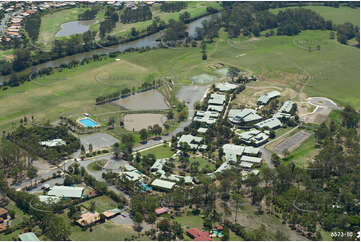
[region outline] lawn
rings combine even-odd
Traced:
[[[203,218],[202,220],[201,216],[196,216],[190,215],[192,216],[184,216],[176,217],[175,220],[183,226],[184,230],[186,230],[190,228],[195,228],[202,229],[203,227]]]
[[[342,24],[348,22],[359,26],[360,22],[360,9],[355,9],[348,7],[341,7],[337,8],[325,6],[304,6],[303,8],[311,9],[312,10],[318,13],[327,20],[331,20],[335,24]],[[281,10],[283,10],[287,8],[282,8],[280,9],[271,9],[270,11],[274,13],[278,13]],[[298,8],[296,7],[288,7],[291,8]]]
[[[118,241],[127,239],[131,239],[131,236],[137,236],[137,232],[135,232],[131,226],[114,224],[113,222],[107,221],[107,222],[93,226],[93,230],[91,233],[89,230],[83,231],[79,228],[74,228],[71,236],[71,240],[78,241]],[[149,240],[149,238],[145,236],[142,236],[136,239],[139,240]]]
[[[95,211],[101,213],[107,210],[117,208],[117,203],[115,202],[110,198],[106,196],[100,196],[82,203],[80,204],[82,205],[88,209],[90,208],[90,205],[92,201],[95,201],[96,206]]]
[[[49,45],[53,40],[54,42],[56,33],[61,29],[61,25],[68,22],[75,21],[78,19],[78,15],[82,13],[87,9],[85,8],[80,8],[76,8],[66,9],[47,14],[42,17],[41,21],[40,34],[39,32],[38,42],[42,45]]]
[[[7,60],[9,61],[13,59],[13,51],[15,50],[11,49],[6,49],[8,50],[0,50],[0,60],[2,59]]]
[[[89,164],[88,164],[87,168],[88,170],[93,172],[101,170],[104,165],[106,164],[107,160],[103,159],[102,160],[98,160],[93,162]]]
[[[164,144],[151,149],[149,149],[140,153],[143,156],[150,154],[154,154],[156,158],[157,159],[166,158],[170,158],[174,153],[171,149],[168,144]]]
[[[192,156],[191,158],[190,156],[190,163],[192,163],[198,161],[200,165],[199,166],[199,170],[201,170],[207,166],[208,164],[209,166],[212,170],[213,172],[215,169],[215,165],[211,162],[206,159],[205,158]]]

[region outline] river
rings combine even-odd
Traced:
[[[94,55],[98,55],[107,54],[115,52],[122,52],[128,49],[135,48],[143,48],[149,47],[151,48],[160,46],[157,40],[162,36],[162,32],[158,32],[135,41],[132,41],[127,43],[119,44],[111,46],[105,48],[101,48],[73,55],[64,57],[49,61],[44,63],[29,67],[21,72],[17,72],[17,74],[22,75],[30,74],[31,73],[47,67],[57,67],[61,65],[61,64],[65,64],[69,63],[74,60],[79,61],[83,60],[85,58],[90,58]],[[217,14],[213,14],[206,16],[202,17],[192,22],[187,25],[187,30],[191,38],[196,36],[196,27],[202,27],[202,21],[210,19]],[[5,81],[11,76],[9,75],[7,76],[0,76],[0,82]]]

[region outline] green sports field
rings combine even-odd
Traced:
[[[3,113],[0,117],[0,129],[10,127],[12,122],[16,122],[25,115],[32,115],[39,119],[54,121],[61,115],[66,116],[75,116],[85,112],[100,114],[116,108],[110,104],[98,106],[93,105],[96,97],[112,93],[115,89],[120,88],[138,86],[143,81],[149,79],[149,75],[155,78],[163,76],[171,77],[177,84],[189,83],[190,78],[196,75],[205,74],[217,75],[214,71],[210,70],[208,66],[219,62],[255,72],[260,81],[255,83],[287,86],[299,93],[303,91],[306,96],[325,96],[342,105],[350,104],[355,108],[359,109],[359,92],[360,88],[359,77],[360,54],[359,49],[339,44],[334,40],[329,40],[329,31],[306,31],[296,36],[278,36],[247,39],[241,37],[234,39],[228,39],[226,34],[221,32],[219,38],[207,46],[208,61],[202,61],[199,47],[190,48],[158,49],[142,53],[130,53],[119,55],[120,61],[115,61],[115,58],[108,58],[99,62],[95,62],[69,70],[65,70],[24,84],[19,87],[13,88],[0,92],[0,109]],[[298,40],[320,44],[321,50],[310,52],[298,47],[294,42]],[[95,76],[101,76],[100,81],[96,80]],[[309,77],[308,81],[299,77]]]
[[[348,22],[359,26],[360,22],[360,9],[355,9],[348,7],[341,7],[337,8],[325,6],[304,6],[301,8],[305,8],[310,9],[318,13],[327,20],[332,20],[334,24],[342,24]],[[287,8],[283,8],[279,9],[271,9],[270,11],[274,13],[277,13],[278,11],[286,9]],[[296,7],[288,7],[291,8],[298,8]]]

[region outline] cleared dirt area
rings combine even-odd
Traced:
[[[102,148],[109,147],[115,143],[119,142],[117,139],[112,136],[108,134],[102,133],[96,133],[89,135],[81,137],[80,136],[80,141],[83,146],[84,144],[85,149],[87,150],[89,146],[89,144],[92,144],[93,148],[93,150],[101,149]]]
[[[126,98],[120,99],[114,102],[113,103],[120,106],[130,110],[164,110],[169,108],[163,95],[157,90],[152,90],[144,92],[134,95],[130,96]]]
[[[146,129],[150,126],[157,124],[162,127],[163,127],[163,125],[167,120],[166,116],[161,114],[156,114],[147,113],[143,114],[128,114],[124,116],[124,126],[126,130],[133,131],[138,131],[144,128]]]
[[[312,112],[301,115],[300,116],[301,120],[308,123],[313,123],[320,124],[326,120],[330,112],[335,109],[342,109],[336,105],[333,101],[327,98],[321,97],[312,97],[307,99],[308,103],[314,107],[314,109]]]
[[[299,146],[306,140],[308,139],[308,138],[311,134],[307,132],[302,130],[303,131],[300,131],[288,138],[284,141],[277,145],[275,149],[273,150],[278,154],[283,154],[286,152],[290,152],[294,150]]]

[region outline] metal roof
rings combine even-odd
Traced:
[[[254,125],[259,128],[268,127],[272,129],[281,126],[281,123],[279,119],[272,117],[274,118],[270,118],[266,120],[260,122],[256,124]]]
[[[262,159],[263,158],[248,156],[244,155],[241,157],[241,161],[249,162],[253,163],[257,163],[257,164],[261,163]]]
[[[225,106],[213,105],[209,105],[207,109],[209,111],[213,111],[222,112],[224,107]]]
[[[194,144],[194,143],[198,143],[202,141],[204,139],[201,137],[195,136],[188,134],[190,135],[182,135],[179,140],[178,142],[178,146],[180,146],[180,143],[184,142],[188,144],[192,149],[194,149],[198,148],[198,144]]]
[[[262,119],[262,117],[256,113],[256,111],[252,109],[244,108],[246,109],[231,109],[228,114],[228,118],[231,122],[235,123],[246,122],[250,122],[260,120]]]
[[[164,180],[159,179],[155,179],[151,184],[151,186],[161,188],[168,189],[166,190],[171,190],[176,183],[174,182],[172,182]]]
[[[128,171],[126,172],[119,172],[119,176],[123,176],[124,175],[126,179],[130,180],[131,181],[137,181],[141,178],[141,174],[140,174],[135,171]]]
[[[283,113],[287,113],[291,112],[292,108],[294,104],[294,102],[289,100],[285,102],[284,102],[280,109],[279,108],[278,112]]]
[[[36,235],[32,232],[27,232],[29,233],[24,233],[19,235],[19,239],[22,241],[40,241]]]
[[[54,140],[43,141],[39,142],[40,144],[44,146],[53,147],[57,146],[66,145],[66,142],[61,139],[52,139]]]
[[[270,91],[270,92],[260,95],[257,101],[258,104],[264,105],[266,104],[273,98],[280,96],[280,92],[276,91]]]
[[[217,89],[223,92],[226,91],[232,90],[237,88],[239,86],[231,83],[225,82],[221,82],[223,83],[218,83],[215,85],[216,89]]]
[[[61,186],[60,186],[53,186],[48,193],[49,196],[65,197],[76,198],[81,198],[84,188],[82,187]]]
[[[242,161],[240,164],[241,167],[246,168],[251,168],[253,165],[253,163]]]
[[[210,95],[210,99],[208,100],[208,104],[210,104],[223,105],[225,101],[226,97],[225,95],[213,93]]]

